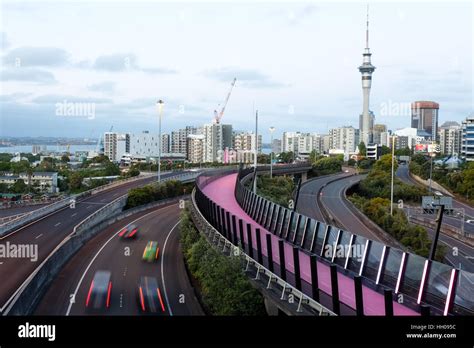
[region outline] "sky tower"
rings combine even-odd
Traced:
[[[366,40],[366,46],[363,55],[363,64],[358,68],[362,76],[363,102],[363,109],[362,113],[359,118],[360,139],[361,143],[363,141],[366,145],[373,142],[373,131],[374,117],[373,113],[369,110],[369,101],[371,85],[372,75],[376,67],[371,64],[371,55],[369,47],[369,8],[367,4]]]

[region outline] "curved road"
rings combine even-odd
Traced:
[[[33,247],[37,247],[37,259],[25,258],[0,258],[0,279],[8,281],[0,281],[0,309],[4,311],[5,305],[12,295],[32,272],[44,259],[68,234],[72,233],[74,226],[106,204],[126,194],[130,189],[150,183],[157,179],[153,176],[126,183],[122,185],[103,191],[77,202],[74,210],[66,207],[48,215],[14,231],[6,236],[0,238],[0,244],[5,247],[13,245],[25,245]],[[163,174],[163,178],[172,174],[173,173]]]
[[[320,200],[328,214],[334,219],[328,222],[345,230],[365,237],[374,240],[380,241],[379,236],[363,223],[352,211],[343,197],[343,193],[345,188],[362,179],[365,175],[355,175],[354,169],[346,169],[350,171],[314,179],[307,182],[301,187],[297,210],[300,213],[320,221],[327,222],[324,216],[321,212],[321,208],[317,199],[318,194],[320,196]]]
[[[180,248],[178,225],[180,210],[177,203],[171,205],[139,213],[111,225],[88,242],[65,266],[53,282],[37,308],[35,314],[40,315],[88,315],[85,305],[87,294],[93,277],[97,270],[111,270],[112,278],[111,304],[109,309],[99,314],[108,315],[138,315],[142,312],[137,301],[137,284],[141,276],[151,276],[157,278],[165,309],[162,315],[202,315],[203,313],[189,282]],[[147,242],[152,240],[157,241],[160,249],[159,258],[155,263],[149,263],[142,261],[142,254]],[[129,223],[134,223],[139,229],[136,240],[123,240],[118,236],[118,232]],[[71,297],[76,301],[71,304]]]

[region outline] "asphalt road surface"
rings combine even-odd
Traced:
[[[345,172],[336,174],[313,179],[308,181],[301,186],[298,200],[296,210],[297,212],[309,217],[313,218],[319,221],[324,221],[324,217],[322,214],[316,198],[323,186],[327,185],[328,182],[337,178],[349,176],[354,172],[350,171],[351,172],[345,173]]]
[[[177,203],[157,209],[140,213],[111,225],[88,242],[65,266],[53,282],[37,308],[35,315],[140,315],[141,311],[137,298],[138,283],[140,276],[151,276],[157,278],[165,309],[164,313],[159,311],[158,315],[203,315],[202,310],[195,296],[187,275],[180,247],[178,225],[180,210]],[[87,295],[96,270],[106,270],[111,272],[112,285],[110,307],[106,310],[92,313],[85,306]],[[158,260],[153,263],[142,261],[142,254],[148,241],[157,241],[160,249]],[[123,240],[118,235],[124,226],[133,222],[139,229],[136,240]],[[70,303],[72,297],[75,303]]]
[[[135,181],[129,182],[96,194],[77,202],[74,210],[67,207],[55,212],[14,231],[8,235],[0,238],[0,244],[28,245],[37,246],[37,260],[32,260],[29,258],[0,258],[0,308],[4,309],[5,304],[16,290],[32,272],[44,259],[68,234],[72,233],[74,226],[93,213],[107,204],[125,194],[131,189],[137,187],[147,184],[156,180],[156,177],[148,177]],[[169,173],[162,176],[165,177],[173,174]]]

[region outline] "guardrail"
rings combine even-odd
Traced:
[[[217,248],[221,252],[229,256],[239,257],[245,265],[244,269],[247,274],[252,274],[252,281],[260,284],[260,288],[263,293],[275,290],[272,286],[280,287],[278,296],[282,306],[289,307],[293,307],[294,313],[301,314],[316,314],[322,316],[335,316],[336,314],[299,290],[254,259],[245,253],[242,247],[233,243],[225,237],[207,221],[200,211],[196,201],[196,190],[200,188],[194,188],[192,195],[192,203],[190,206],[191,216],[199,231],[204,234],[207,240]],[[295,300],[294,303],[287,301],[287,297],[290,293]]]
[[[0,226],[0,237],[15,229],[20,227],[28,223],[46,216],[47,215],[57,211],[70,205],[72,201],[76,201],[82,198],[88,197],[104,191],[127,183],[146,179],[150,176],[138,176],[117,181],[92,189],[83,192],[78,194],[67,197],[61,200],[35,210],[25,213],[21,215],[17,215],[15,219],[11,219],[1,223]],[[168,172],[163,174],[170,173]]]
[[[74,227],[72,232],[62,240],[27,278],[0,309],[1,315],[21,315],[30,314],[38,303],[46,288],[69,258],[92,237],[106,226],[105,223],[111,224],[119,218],[119,215],[125,217],[142,210],[151,209],[155,207],[182,199],[182,196],[151,203],[147,205],[134,208],[121,212],[126,204],[128,194],[125,194],[104,206],[84,219]],[[191,180],[199,175],[199,172],[186,172],[170,176],[162,179],[162,182],[179,179],[185,181]]]
[[[252,172],[252,167],[239,172],[236,181],[235,196],[239,205],[253,220],[271,233],[283,239],[292,245],[331,262],[344,272],[351,274],[357,274],[364,277],[365,284],[376,291],[382,291],[381,285],[387,286],[404,295],[406,305],[410,302],[410,307],[417,309],[421,304],[430,305],[434,312],[440,314],[453,313],[467,315],[474,315],[474,306],[473,297],[474,289],[468,284],[473,284],[474,274],[410,253],[400,248],[391,247],[305,216],[278,205],[256,194],[244,185],[244,181],[249,179]],[[338,258],[325,256],[324,251],[327,245],[333,246],[336,251],[339,246],[351,248],[355,246],[360,247],[364,253],[363,262],[356,267],[351,267],[352,257],[350,253],[342,259]]]

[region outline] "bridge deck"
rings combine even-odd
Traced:
[[[258,227],[261,232],[261,240],[265,241],[265,235],[269,232],[263,227],[251,219],[239,205],[234,195],[234,191],[237,174],[230,174],[222,177],[216,180],[211,182],[203,188],[203,193],[205,194],[217,204],[245,222],[243,223],[251,223],[253,232]],[[384,302],[383,295],[363,285],[363,291],[364,311],[365,315],[385,315]],[[339,292],[340,301],[352,308],[355,308],[355,297],[353,279],[338,272]],[[318,272],[319,288],[330,296],[331,293],[331,281],[329,267],[321,262],[317,263]],[[311,284],[311,278],[309,256],[301,251],[300,256],[301,278],[308,283]],[[417,312],[394,301],[394,315],[420,315]],[[288,271],[293,272],[294,268],[292,253],[292,247],[289,243],[285,243],[285,253],[286,267]],[[278,250],[278,237],[271,234],[272,238],[272,250]],[[273,252],[273,259],[278,265],[280,261],[278,253]],[[262,243],[262,253],[267,256],[266,243]],[[256,248],[256,237],[252,241],[255,250]],[[244,233],[245,242],[247,242],[247,237]]]

